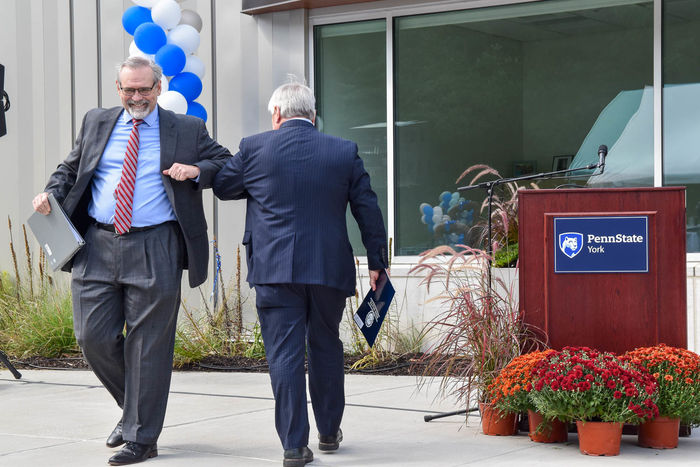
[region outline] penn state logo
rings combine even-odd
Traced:
[[[563,254],[570,258],[574,258],[582,250],[583,244],[583,234],[574,232],[568,232],[559,234],[559,247]]]

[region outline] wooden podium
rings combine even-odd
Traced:
[[[560,349],[565,346],[586,346],[619,353],[638,347],[662,343],[683,348],[687,347],[685,187],[648,188],[539,190],[520,190],[519,195],[519,286],[520,308],[526,322],[551,348]],[[621,228],[640,228],[638,233],[601,232],[595,229],[616,229],[619,221]],[[619,255],[605,259],[608,254]],[[645,230],[646,241],[642,242]]]

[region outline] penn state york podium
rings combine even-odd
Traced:
[[[639,347],[662,343],[687,349],[685,187],[662,187],[658,188],[613,188],[607,189],[519,190],[519,286],[520,310],[527,325],[552,348],[559,349],[566,346],[584,346],[620,353]]]

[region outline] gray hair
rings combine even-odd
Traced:
[[[120,74],[123,68],[129,68],[134,69],[144,67],[150,67],[153,73],[154,84],[160,81],[162,76],[162,69],[159,65],[152,61],[146,58],[138,56],[132,56],[121,62],[117,67],[117,81],[121,84],[120,78]]]
[[[315,116],[315,98],[313,92],[309,87],[297,82],[292,82],[279,86],[273,93],[268,104],[268,110],[273,115],[275,106],[280,109],[280,116],[283,118],[304,117],[313,120]]]

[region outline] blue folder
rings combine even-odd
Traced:
[[[370,347],[372,347],[376,339],[389,307],[395,294],[395,290],[389,279],[386,271],[382,270],[377,281],[377,286],[375,291],[370,290],[359,307],[354,315],[354,320],[366,339]]]

